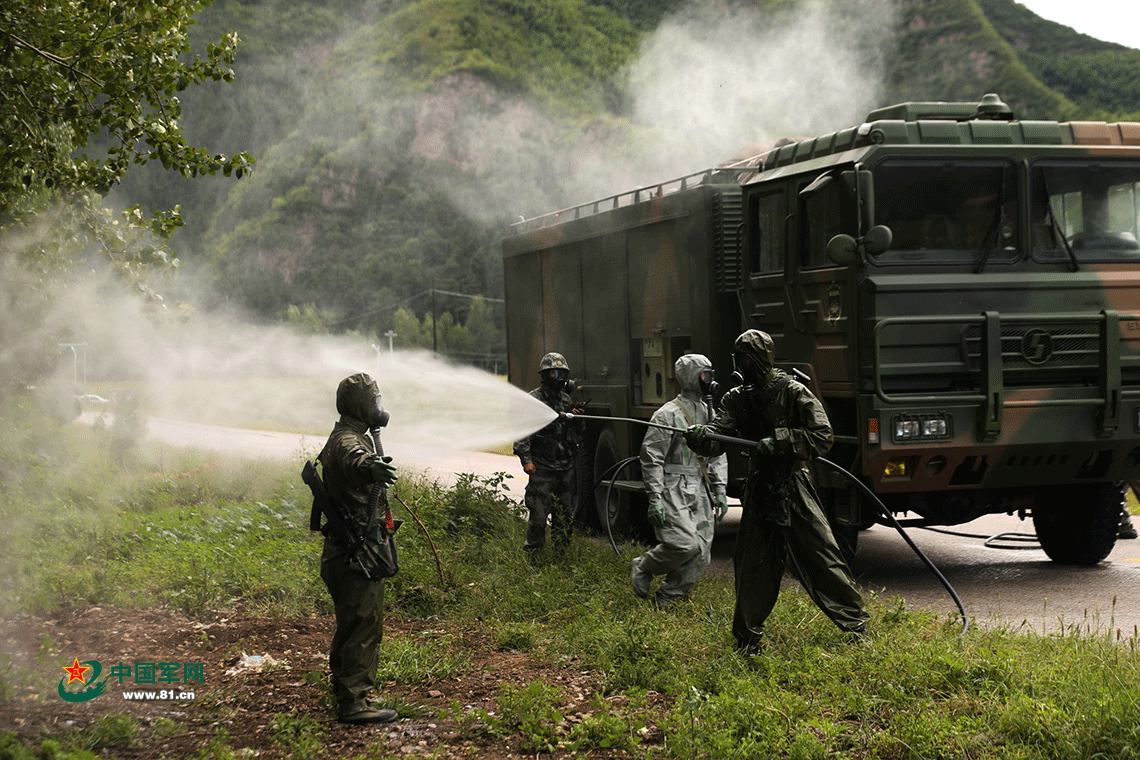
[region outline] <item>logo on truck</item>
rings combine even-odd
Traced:
[[[1036,365],[1044,364],[1051,356],[1053,352],[1052,339],[1050,334],[1040,329],[1031,329],[1024,334],[1021,341],[1021,352],[1027,362]]]

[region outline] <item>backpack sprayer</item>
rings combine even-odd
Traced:
[[[955,603],[963,619],[962,633],[967,632],[969,625],[969,619],[961,599],[947,579],[913,541],[899,522],[873,491],[848,470],[829,460],[819,457],[812,461],[822,464],[840,474],[852,483],[875,504],[909,546],[938,579]],[[633,418],[578,414],[563,411],[559,416],[567,420],[584,419],[612,422],[618,421],[646,426],[683,434],[685,429]],[[738,446],[748,449],[755,449],[760,445],[757,441],[706,431],[705,438],[725,444]],[[610,485],[611,490],[621,469],[638,458],[631,457],[616,464],[599,479],[599,484],[612,474]],[[617,549],[611,530],[610,541],[617,553]],[[609,532],[609,521],[607,520],[607,529]],[[607,504],[609,497],[609,491],[607,491]]]

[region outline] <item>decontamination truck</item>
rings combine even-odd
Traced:
[[[1140,476],[1140,123],[1020,121],[995,94],[978,103],[911,102],[875,110],[858,126],[776,147],[757,157],[518,222],[503,242],[510,382],[524,389],[534,387],[539,357],[553,349],[567,356],[592,415],[645,419],[679,391],[671,372],[676,357],[689,350],[709,355],[722,380],[730,374],[732,341],[744,328],[762,329],[775,337],[778,367],[802,372],[830,415],[836,439],[828,458],[857,475],[907,525],[956,525],[991,512],[1030,516],[1043,549],[1057,563],[1098,563],[1113,549],[1126,483]],[[876,521],[879,510],[849,483],[821,467],[816,480],[839,540],[852,552],[857,532]],[[643,426],[590,420],[581,482],[588,483],[639,448]],[[619,530],[638,514],[639,484],[636,462],[621,474],[616,488],[588,489],[589,511]],[[729,465],[734,486],[742,484],[744,459],[738,454]]]

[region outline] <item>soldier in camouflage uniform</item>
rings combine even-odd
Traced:
[[[528,530],[524,550],[533,557],[545,547],[548,515],[551,523],[551,542],[557,551],[564,551],[570,543],[576,496],[576,459],[581,437],[580,422],[566,419],[560,416],[539,431],[515,443],[514,450],[529,478],[523,499],[529,512]],[[560,353],[548,353],[541,360],[539,370],[541,385],[529,393],[558,413],[577,412],[566,389],[569,379],[569,365]]]
[[[330,532],[325,536],[320,574],[334,602],[336,629],[330,648],[329,661],[333,691],[338,704],[338,721],[353,724],[392,722],[398,716],[394,710],[377,708],[367,700],[374,688],[382,637],[383,579],[366,579],[357,564],[350,562],[345,550]],[[319,457],[328,496],[346,509],[357,533],[363,535],[367,526],[380,524],[387,515],[370,515],[370,491],[376,483],[386,488],[396,480],[396,469],[390,463],[392,458],[380,456],[370,429],[385,424],[387,419],[376,382],[368,374],[355,374],[343,380],[337,389],[336,408],[341,415]]]
[[[735,340],[734,361],[741,384],[724,394],[714,420],[706,426],[698,425],[686,429],[685,440],[697,453],[708,456],[722,454],[724,445],[706,437],[707,432],[758,440],[758,447],[752,452],[734,558],[736,597],[733,632],[741,651],[752,652],[761,644],[764,624],[775,603],[785,567],[789,568],[821,610],[841,629],[859,637],[864,634],[868,618],[860,595],[820,506],[808,465],[812,458],[824,455],[834,442],[831,425],[821,404],[808,389],[774,367],[774,344],[769,334],[750,329]]]
[[[685,445],[681,435],[651,426],[644,436],[640,454],[642,474],[649,500],[648,517],[654,528],[658,543],[646,553],[632,560],[631,583],[637,596],[648,598],[652,576],[665,575],[664,579],[652,601],[659,608],[664,608],[688,594],[710,562],[714,526],[727,512],[727,458],[723,455],[707,459],[697,456]],[[674,370],[682,391],[653,414],[651,422],[668,427],[684,429],[692,425],[707,423],[712,417],[704,396],[712,381],[712,365],[708,358],[699,354],[686,354],[677,359]]]

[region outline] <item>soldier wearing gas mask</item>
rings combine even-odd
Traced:
[[[657,608],[664,608],[688,594],[710,562],[714,527],[727,513],[727,458],[723,455],[707,458],[698,455],[686,446],[681,434],[650,426],[643,440],[640,454],[642,477],[649,500],[648,515],[658,542],[652,549],[632,561],[631,584],[637,596],[648,599],[653,576],[666,576],[652,599]],[[683,390],[654,413],[651,423],[676,429],[705,424],[713,417],[707,399],[714,384],[712,365],[708,358],[699,354],[686,354],[674,363],[675,377]]]
[[[338,704],[338,721],[349,724],[386,723],[397,719],[396,711],[381,709],[367,700],[375,686],[382,636],[383,578],[366,578],[357,565],[349,562],[346,549],[330,533],[325,536],[320,574],[334,602],[336,628],[330,648],[329,661],[333,691]],[[339,385],[336,397],[336,408],[340,416],[318,458],[322,466],[324,483],[330,498],[338,503],[348,512],[355,534],[368,536],[385,517],[369,498],[375,484],[385,488],[397,480],[396,469],[379,448],[379,428],[387,424],[390,415],[384,410],[377,383],[368,375],[362,373],[346,377]]]
[[[581,421],[568,420],[560,415],[565,412],[582,413],[574,407],[568,391],[573,389],[569,366],[565,358],[559,353],[548,353],[540,360],[539,371],[541,385],[529,393],[559,414],[554,421],[530,436],[515,443],[514,450],[529,478],[524,495],[524,502],[529,512],[527,535],[523,549],[533,559],[545,547],[548,516],[551,524],[551,542],[556,551],[563,552],[569,546],[576,501],[576,459],[581,439]]]
[[[774,343],[768,334],[752,329],[736,338],[733,357],[739,384],[724,395],[712,423],[688,427],[683,437],[695,452],[708,456],[722,453],[724,444],[705,437],[708,432],[759,441],[751,455],[742,516],[734,557],[736,600],[732,632],[742,652],[753,653],[760,647],[766,620],[776,601],[785,567],[789,568],[816,604],[841,629],[853,635],[864,636],[868,619],[862,600],[818,501],[808,463],[829,451],[833,441],[832,427],[821,404],[807,388],[774,367]]]

